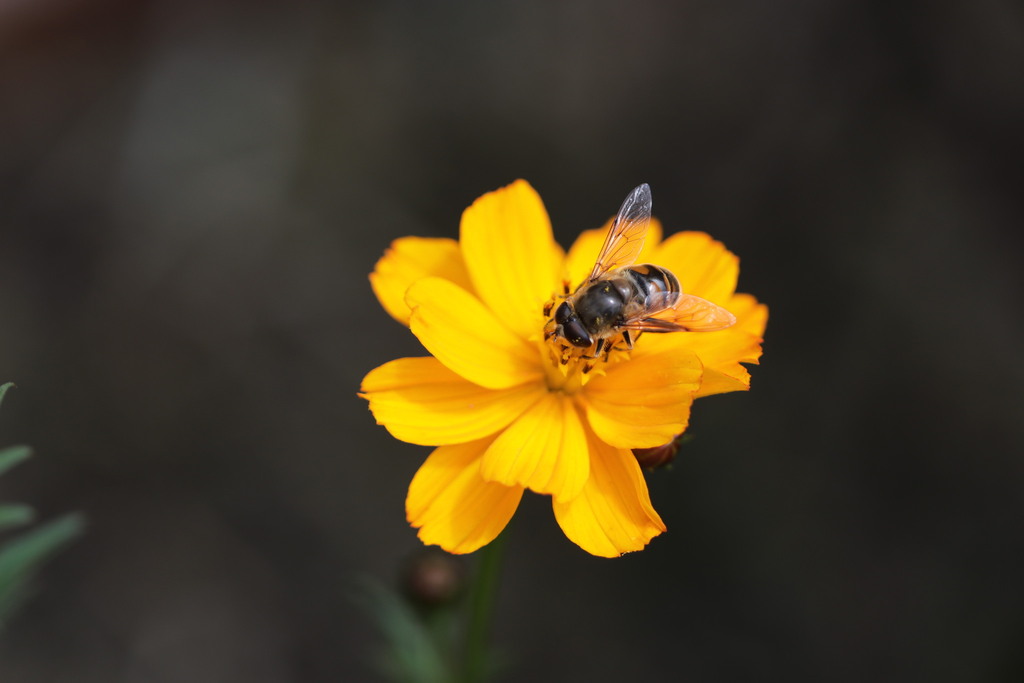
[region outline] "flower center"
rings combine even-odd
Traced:
[[[570,343],[560,332],[554,311],[565,296],[553,296],[544,309],[546,321],[542,338],[539,342],[541,355],[546,372],[546,380],[550,391],[558,391],[572,395],[583,388],[592,377],[603,375],[608,364],[628,360],[630,356],[630,349],[623,335],[617,332],[594,339],[589,346],[581,347]]]

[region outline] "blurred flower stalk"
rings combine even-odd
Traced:
[[[435,548],[420,548],[405,564],[396,590],[366,576],[355,588],[354,597],[374,620],[386,643],[385,647],[375,653],[374,662],[379,673],[388,680],[410,683],[478,683],[490,679],[500,667],[500,659],[489,647],[489,629],[496,595],[505,535],[500,537],[480,551],[474,576],[469,579],[462,559]]]

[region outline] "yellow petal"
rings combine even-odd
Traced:
[[[484,479],[508,485],[521,485],[539,493],[551,494],[560,500],[567,500],[576,496],[582,488],[589,474],[589,463],[586,440],[580,418],[570,398],[564,394],[550,393],[535,404],[500,434],[484,455],[481,465],[481,474]]]
[[[599,253],[611,224],[611,218],[602,228],[585,231],[576,239],[569,251],[567,258],[567,269],[570,286],[570,291],[580,285],[590,274],[597,260]],[[662,229],[660,223],[652,217],[644,245],[635,263],[654,263],[659,265],[654,259],[657,246],[661,239]]]
[[[684,292],[696,295],[722,305],[727,303],[735,290],[739,269],[739,260],[721,244],[703,232],[681,232],[671,236],[662,243],[654,256],[654,263],[666,267],[677,276]]]
[[[447,368],[433,357],[397,359],[372,370],[364,379],[361,388],[361,395],[369,401],[369,407],[378,423],[384,425],[392,435],[401,440],[422,445],[441,445],[467,442],[495,434],[509,424],[540,397],[544,390],[536,385],[528,384],[508,389],[491,390],[469,382]]]
[[[619,448],[659,447],[686,429],[693,397],[700,385],[702,370],[700,359],[670,338],[688,333],[676,335],[646,335],[638,341],[637,348],[631,359],[605,366],[605,375],[592,378],[581,393],[586,408],[588,421],[595,432],[605,442]]]
[[[591,433],[589,437],[591,469],[586,485],[577,497],[567,502],[553,501],[553,507],[556,519],[568,538],[591,554],[606,557],[614,557],[644,548],[651,538],[665,531],[665,525],[651,504],[646,484],[635,457],[629,450],[612,448]]]
[[[760,338],[738,331],[727,330],[704,334],[693,334],[687,341],[687,347],[697,354],[704,366],[704,375],[696,397],[729,392],[748,390],[750,385],[750,374],[740,363],[740,359],[748,359],[753,356],[754,360],[747,360],[743,362],[756,362],[756,356],[760,354]]]
[[[408,289],[406,301],[413,310],[410,320],[410,328],[423,345],[442,363],[468,381],[492,389],[502,389],[529,382],[538,382],[543,375],[538,348],[512,332],[474,296],[450,281],[434,277],[420,279]]]
[[[370,275],[371,286],[378,299],[387,312],[404,325],[408,325],[410,310],[405,301],[405,294],[411,284],[424,277],[437,276],[450,280],[472,293],[472,286],[462,258],[460,247],[454,239],[406,237],[393,241]]]
[[[544,323],[543,306],[559,287],[563,256],[561,249],[554,241],[548,216],[539,196],[527,182],[519,180],[508,186],[484,195],[475,201],[463,214],[460,231],[462,253],[476,291],[480,297],[508,327],[524,339],[539,336]]]
[[[760,303],[750,294],[736,294],[725,306],[737,317],[737,322],[734,328],[759,337],[763,337],[768,317],[768,309],[766,305]]]
[[[686,346],[699,356],[704,367],[704,376],[697,397],[736,391],[744,391],[750,389],[750,374],[740,363],[757,364],[762,353],[761,344],[767,318],[767,306],[758,303],[751,295],[737,294],[727,304],[737,317],[737,323],[733,327],[717,332],[685,335]]]
[[[524,489],[485,481],[479,476],[479,460],[491,440],[487,439],[459,445],[442,446],[434,450],[417,472],[410,485],[406,502],[407,518],[411,525],[419,529],[418,536],[424,544],[440,546],[448,552],[461,554],[472,552],[493,540],[504,528],[515,512]]]

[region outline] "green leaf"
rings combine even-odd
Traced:
[[[0,506],[0,532],[13,527],[22,526],[31,522],[34,518],[34,511],[29,506],[23,505],[10,504]]]
[[[0,386],[0,404],[2,404],[3,399],[5,395],[9,389],[16,386],[13,382],[8,382]]]
[[[449,683],[456,680],[452,666],[444,652],[444,641],[451,641],[446,622],[442,621],[432,629],[398,593],[367,577],[357,581],[352,596],[354,601],[362,605],[363,609],[374,618],[387,643],[386,650],[377,653],[376,663],[381,674],[390,680],[403,683]]]
[[[32,450],[29,446],[23,445],[16,445],[0,450],[0,475],[32,455]]]
[[[0,551],[0,624],[2,624],[13,611],[29,594],[29,580],[42,563],[81,532],[84,524],[82,516],[76,513],[72,513],[25,533],[9,542]]]

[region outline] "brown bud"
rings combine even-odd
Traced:
[[[465,582],[465,570],[461,562],[455,557],[436,548],[424,548],[419,551],[407,562],[402,578],[402,589],[411,602],[424,609],[431,609],[444,606],[455,601],[462,592]]]
[[[661,446],[650,448],[642,448],[632,449],[633,453],[641,467],[645,469],[652,470],[660,468],[665,466],[669,466],[674,459],[682,443],[689,440],[688,435],[681,434],[676,436],[673,440]]]

